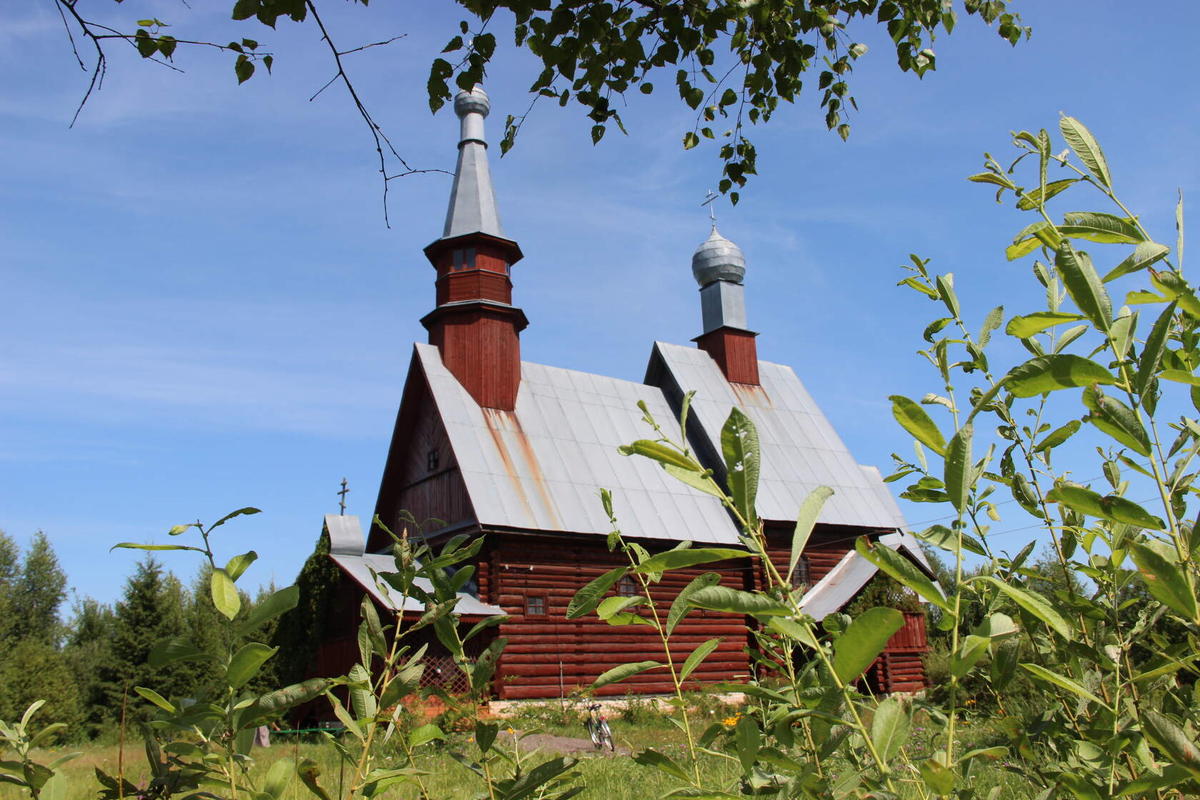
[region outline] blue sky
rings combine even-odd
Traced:
[[[420,249],[440,234],[450,182],[444,174],[392,181],[391,230],[384,226],[370,138],[339,86],[307,100],[333,74],[314,27],[280,22],[280,31],[225,20],[229,3],[94,2],[96,17],[124,25],[151,15],[219,41],[251,35],[277,54],[275,73],[237,87],[228,57],[179,50],[180,75],[113,48],[107,81],[71,130],[67,127],[88,78],[74,62],[53,3],[45,0],[0,10],[0,67],[8,77],[0,108],[0,527],[23,542],[38,528],[49,534],[78,592],[114,600],[135,556],[108,548],[119,540],[162,541],[169,526],[255,504],[266,513],[224,527],[217,544],[227,556],[252,547],[262,556],[248,579],[289,583],[311,549],[343,475],[350,480],[350,512],[370,514],[413,341],[426,339],[418,320],[433,306],[432,271]],[[935,44],[939,69],[922,80],[899,72],[881,32],[868,25],[853,32],[872,49],[856,68],[853,85],[860,109],[849,143],[825,131],[813,94],[754,132],[760,171],[736,208],[718,205],[719,227],[747,253],[747,306],[763,359],[792,364],[860,462],[888,468],[890,452],[911,453],[910,439],[891,420],[888,394],[920,396],[939,387],[915,353],[935,306],[894,286],[909,252],[933,259],[932,269],[954,272],[964,306],[977,320],[1001,301],[1011,314],[1040,308],[1026,265],[1007,265],[1002,249],[1027,219],[963,178],[980,170],[984,150],[1008,160],[1010,130],[1056,128],[1060,110],[1084,120],[1104,145],[1121,196],[1171,245],[1175,189],[1189,193],[1197,183],[1198,67],[1187,39],[1200,14],[1191,3],[1170,3],[1149,20],[1132,16],[1128,2],[1017,3],[1035,36],[1014,49],[972,18]],[[595,148],[577,108],[538,104],[512,153],[491,160],[503,222],[527,255],[514,271],[515,299],[532,321],[521,339],[524,359],[640,381],[654,339],[685,343],[700,332],[699,300],[690,272],[690,254],[709,232],[701,201],[720,176],[712,150],[681,151],[691,113],[672,97],[631,97],[623,116],[630,137],[612,132]],[[330,4],[327,21],[343,49],[397,34],[407,38],[350,58],[364,101],[413,166],[453,169],[457,126],[449,109],[431,117],[423,92],[429,62],[457,30],[458,11],[445,0],[385,8]],[[498,142],[504,114],[525,112],[536,66],[503,38],[487,84],[493,107],[488,136]],[[1023,358],[1018,344],[1000,339],[992,357],[1007,365]],[[905,509],[912,523],[942,515],[928,506]],[[190,576],[195,565],[171,558],[171,567]],[[999,543],[1018,547],[1029,534],[1020,531]],[[998,531],[1026,524],[1014,515]]]

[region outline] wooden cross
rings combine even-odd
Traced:
[[[345,496],[350,491],[347,487],[347,479],[344,477],[341,483],[341,490],[337,493],[340,497],[339,507],[340,505],[340,514],[344,516],[346,508]]]

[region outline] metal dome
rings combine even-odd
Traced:
[[[461,118],[472,112],[477,113],[485,117],[490,113],[490,101],[486,93],[481,86],[476,85],[470,92],[462,90],[457,93],[454,99],[454,109],[457,116]]]
[[[714,223],[711,235],[695,252],[692,258],[693,275],[701,287],[706,286],[718,281],[724,281],[741,284],[745,273],[745,260],[743,252],[736,244],[720,235]]]

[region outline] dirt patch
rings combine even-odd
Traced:
[[[527,752],[540,749],[544,752],[581,757],[599,757],[632,754],[629,749],[618,744],[615,753],[606,750],[597,750],[590,739],[574,738],[540,733],[527,735],[520,731],[510,733],[503,729],[499,734],[498,739],[507,740],[509,744],[513,739],[517,740],[522,750]]]

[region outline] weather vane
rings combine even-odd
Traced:
[[[350,491],[347,487],[347,479],[344,477],[341,483],[341,490],[337,493],[340,497],[340,501],[339,503],[341,516],[345,514],[346,506],[345,497]]]
[[[720,196],[709,189],[706,194],[706,199],[700,206],[709,206],[710,220],[714,229],[716,228],[715,219],[715,212],[713,202]]]

